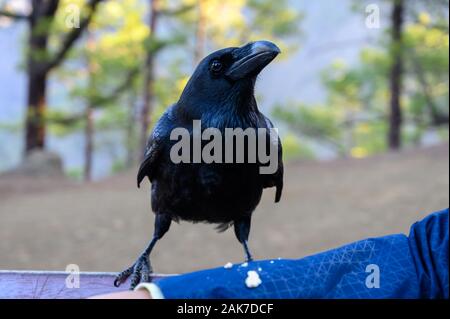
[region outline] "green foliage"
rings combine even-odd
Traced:
[[[82,168],[74,168],[67,170],[66,175],[67,173],[68,177],[76,181],[82,181],[83,177],[83,172]]]
[[[387,120],[389,115],[389,70],[394,49],[389,47],[385,38],[381,38],[377,47],[365,48],[361,51],[358,64],[353,66],[346,65],[345,61],[337,60],[322,72],[322,82],[327,91],[326,106],[294,104],[275,108],[274,116],[287,124],[291,130],[304,137],[336,146],[336,153],[346,156],[363,157],[387,150],[386,138],[388,134]],[[418,145],[425,133],[435,126],[444,123],[445,127],[437,128],[443,138],[448,140],[449,86],[449,36],[448,21],[434,11],[433,14],[425,11],[428,7],[421,7],[412,21],[407,24],[403,32],[404,67],[405,79],[403,84],[404,90],[402,100],[405,128],[402,133],[404,144]]]
[[[69,59],[52,74],[67,90],[68,98],[63,105],[51,107],[45,115],[50,132],[59,136],[83,131],[86,126],[86,109],[93,109],[95,131],[121,131],[130,135],[124,139],[127,147],[134,147],[138,144],[134,127],[138,124],[135,114],[143,86],[144,62],[147,53],[158,54],[153,89],[152,125],[156,122],[166,108],[177,100],[191,73],[198,43],[205,42],[202,49],[208,51],[227,46],[237,46],[249,41],[264,39],[275,41],[282,49],[284,57],[298,47],[301,23],[303,16],[288,0],[158,0],[159,24],[158,34],[147,25],[149,1],[133,0],[105,1],[100,4],[87,33],[70,52]],[[314,143],[324,145],[342,156],[364,157],[387,150],[386,137],[388,133],[387,121],[389,114],[389,72],[395,50],[404,50],[404,92],[402,99],[405,128],[402,133],[405,145],[418,145],[425,135],[432,127],[442,139],[448,140],[448,126],[439,126],[449,117],[449,35],[448,14],[441,9],[448,9],[448,1],[440,1],[415,2],[405,1],[408,10],[403,35],[403,46],[390,47],[388,28],[375,46],[362,48],[357,65],[350,65],[338,58],[320,74],[327,93],[326,102],[319,105],[307,105],[299,101],[273,107],[273,115],[285,124],[290,131],[282,137],[286,159],[316,157]],[[60,47],[61,41],[71,30],[66,26],[67,5],[76,4],[85,15],[87,0],[62,0],[53,21],[42,19],[33,32],[50,34],[49,52],[29,51],[37,61],[46,62]],[[361,14],[369,1],[354,1],[353,5]],[[126,162],[119,158],[113,166],[113,172],[121,170]],[[21,125],[0,125],[0,129],[14,130]],[[199,38],[200,25],[204,28],[204,39]],[[172,48],[167,55],[159,54],[168,48]],[[385,7],[392,5],[392,0],[384,2]]]
[[[111,170],[112,173],[115,174],[125,170],[127,168],[126,163],[122,160],[116,160],[113,164]]]
[[[59,108],[56,108],[47,110],[46,115],[46,120],[49,129],[51,133],[57,136],[62,136],[70,134],[78,131],[84,127],[84,117],[82,113],[76,113]]]
[[[160,117],[163,113],[167,107],[176,102],[180,95],[188,80],[188,75],[183,72],[183,68],[184,60],[178,58],[170,62],[165,69],[163,73],[159,75],[154,84],[154,92],[157,99],[156,104],[156,108],[153,115],[155,119]]]
[[[408,75],[415,80],[407,84],[412,88],[411,92],[407,97],[408,99],[407,110],[413,114],[417,120],[428,122],[434,122],[432,112],[448,118],[449,112],[449,75],[448,71],[449,67],[449,44],[448,21],[447,22],[447,29],[435,27],[430,16],[423,12],[419,16],[419,21],[408,26],[405,32],[405,49],[407,53],[407,58],[406,62]]]
[[[327,136],[329,137],[338,138],[339,132],[337,125],[336,117],[331,108],[318,106],[309,108],[303,105],[295,106],[285,109],[279,106],[276,106],[273,111],[274,116],[285,121],[287,123],[293,127],[295,127],[305,135],[313,137],[323,137]]]
[[[314,152],[306,143],[302,143],[298,137],[293,134],[289,133],[281,137],[283,148],[283,160],[288,161],[294,159],[306,159],[311,160],[315,158]]]
[[[206,46],[212,50],[229,46],[239,46],[246,42],[263,39],[275,41],[285,53],[291,49],[296,48],[296,44],[286,41],[300,33],[300,24],[302,17],[301,13],[290,5],[288,0],[281,0],[277,1],[267,0],[230,0],[226,1],[220,0],[181,0],[182,4],[194,7],[194,9],[187,12],[180,17],[179,23],[190,39],[195,35],[199,23],[199,3],[201,3],[203,14],[203,21],[207,36],[207,41]],[[195,39],[191,39],[189,43],[195,43]]]
[[[107,130],[122,130],[126,128],[127,122],[127,109],[119,104],[115,104],[110,106],[106,109],[99,110],[96,114],[96,130],[100,131]]]
[[[352,130],[352,138],[353,144],[350,150],[350,155],[357,158],[364,157],[376,154],[385,151],[387,147],[386,134],[387,136],[387,125],[386,121],[378,120],[376,121],[359,123],[354,126]]]
[[[300,23],[304,16],[298,11],[289,6],[289,0],[283,0],[276,1],[266,0],[249,0],[247,3],[247,8],[250,12],[250,19],[247,20],[247,29],[252,31],[249,33],[244,31],[243,38],[246,39],[245,34],[252,34],[251,38],[254,40],[264,38],[277,42],[282,41],[281,46],[284,51],[297,48],[297,43],[289,43],[282,40],[291,38],[294,35],[298,36],[300,33]]]
[[[342,152],[342,146],[340,141],[341,133],[339,119],[340,118],[337,110],[326,106],[316,106],[312,107],[304,105],[291,105],[287,106],[275,106],[271,114],[276,118],[286,123],[291,130],[297,133],[300,137],[316,141],[321,141],[326,143],[338,152]]]

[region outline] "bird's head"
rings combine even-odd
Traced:
[[[241,47],[234,47],[222,49],[210,54],[202,60],[189,80],[180,98],[179,103],[199,112],[212,107],[228,107],[231,105],[245,105],[254,100],[254,87],[256,78],[261,71],[280,53],[280,49],[273,43],[268,41],[259,41],[249,43]]]

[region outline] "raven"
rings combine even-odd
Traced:
[[[138,188],[144,178],[148,177],[151,183],[151,203],[155,216],[154,232],[152,240],[134,264],[130,267],[117,275],[113,285],[118,286],[131,276],[131,290],[140,282],[149,281],[152,270],[149,256],[156,243],[168,231],[172,221],[184,220],[194,222],[219,223],[218,230],[223,231],[233,225],[237,239],[243,246],[247,261],[251,261],[252,257],[247,244],[252,213],[261,200],[263,188],[276,187],[275,202],[280,200],[283,184],[282,146],[279,139],[275,140],[278,159],[278,166],[273,174],[261,174],[259,170],[262,162],[251,163],[247,160],[243,163],[174,163],[170,157],[171,147],[177,142],[170,138],[171,131],[180,127],[188,130],[192,139],[193,120],[201,120],[202,125],[201,129],[214,128],[222,132],[227,128],[257,129],[261,128],[268,129],[273,128],[272,122],[259,111],[254,94],[254,88],[257,76],[281,51],[276,45],[267,41],[257,41],[238,47],[225,48],[211,54],[201,61],[186,85],[177,103],[169,107],[156,124],[147,144],[144,158],[140,166],[137,177]]]

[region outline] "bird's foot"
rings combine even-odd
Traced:
[[[124,282],[131,276],[130,281],[130,290],[132,290],[141,282],[151,282],[151,277],[152,269],[148,255],[142,254],[131,267],[128,268],[117,275],[114,281],[114,286],[118,287]]]

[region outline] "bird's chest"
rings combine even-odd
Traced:
[[[170,177],[158,180],[154,198],[164,211],[170,212],[174,216],[185,220],[219,222],[225,222],[237,219],[242,215],[253,211],[259,202],[263,188],[256,169],[251,166],[235,164],[231,165],[221,164],[180,164],[172,166]]]
[[[220,121],[206,119],[204,123],[197,123],[187,127],[189,132],[189,141],[185,140],[184,161],[176,163],[172,158],[173,152],[167,149],[163,163],[154,184],[153,200],[161,210],[167,211],[178,218],[197,221],[224,222],[237,219],[241,215],[253,211],[259,202],[263,188],[257,162],[250,159],[249,152],[254,151],[251,144],[257,143],[257,128],[260,126],[257,119],[252,120],[242,118],[238,120],[226,117],[222,117]],[[238,135],[248,129],[249,134],[254,134],[253,138],[246,136]],[[172,147],[176,144],[173,140]],[[215,131],[211,135],[211,129]],[[209,129],[209,134],[205,133]],[[239,139],[244,143],[239,143]]]
[[[187,164],[181,163],[172,165],[169,178],[164,178],[164,182],[170,182],[172,189],[179,194],[186,192],[199,198],[213,197],[214,199],[230,197],[236,196],[236,194],[247,193],[251,192],[251,188],[257,188],[262,187],[259,176],[258,167],[254,164],[245,164],[247,163],[237,164],[216,163],[206,164],[202,163],[198,164],[193,163]]]

